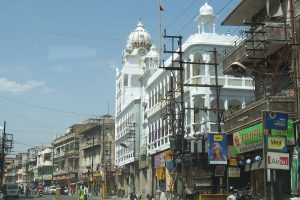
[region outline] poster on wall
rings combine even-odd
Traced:
[[[227,137],[226,133],[223,133],[219,134],[209,134],[208,143],[209,147],[208,148],[208,158],[209,164],[227,164]]]

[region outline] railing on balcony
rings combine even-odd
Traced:
[[[254,31],[252,27],[248,30],[235,42],[236,46],[230,47],[226,49],[226,53],[225,58],[223,62],[224,69],[230,66],[234,62],[239,61],[237,62],[242,62],[249,58],[253,57],[260,58],[265,56],[264,53],[266,53],[266,57],[277,49],[281,45],[277,45],[273,48],[270,46],[273,44],[280,44],[284,45],[287,43],[291,42],[291,28],[287,24],[279,23],[266,23],[263,25],[257,27]],[[268,48],[266,52],[262,51],[264,48]],[[253,34],[249,34],[250,31]]]

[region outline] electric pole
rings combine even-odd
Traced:
[[[185,110],[199,110],[212,111],[216,112],[217,116],[217,120],[216,122],[218,130],[218,133],[221,133],[221,114],[224,110],[220,109],[219,99],[220,95],[220,90],[222,86],[218,84],[217,55],[216,48],[209,52],[213,53],[214,58],[213,63],[207,63],[183,61],[182,40],[182,36],[170,36],[166,35],[166,31],[164,31],[164,38],[168,38],[172,40],[171,44],[172,48],[171,50],[166,50],[166,46],[164,44],[164,53],[171,54],[171,66],[165,67],[163,60],[161,68],[165,70],[175,71],[179,72],[178,80],[174,81],[177,85],[177,91],[173,85],[173,79],[176,78],[174,74],[171,76],[169,89],[164,100],[166,100],[166,103],[162,113],[162,117],[167,123],[172,134],[170,138],[170,150],[173,151],[173,155],[181,160],[180,168],[176,170],[176,175],[184,186],[188,183],[186,172],[186,166],[187,162],[190,158],[189,155],[191,154],[186,154],[187,146],[185,137],[186,133],[185,128]],[[185,108],[184,95],[184,87],[210,87],[216,89],[216,109],[202,108],[198,108],[194,106],[194,108]],[[209,65],[215,67],[215,84],[184,84],[184,68],[183,64]],[[183,200],[185,198],[184,189],[182,189],[181,195]],[[220,182],[222,188],[222,179],[221,177]],[[175,47],[175,42],[177,42],[176,50]],[[179,98],[176,92],[180,94]],[[202,135],[203,140],[206,138]]]
[[[5,172],[5,156],[10,153],[13,146],[13,135],[11,134],[7,134],[6,131],[6,121],[4,121],[3,132],[2,131],[1,144],[1,151],[0,158],[1,156],[0,163],[0,187],[1,189],[3,185],[3,181]]]

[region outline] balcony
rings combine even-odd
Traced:
[[[266,23],[255,28],[257,29],[249,29],[249,31],[245,31],[249,34],[246,34],[240,38],[239,41],[235,41],[236,45],[227,49],[226,48],[226,53],[225,57],[223,61],[224,73],[234,75],[230,68],[231,64],[234,62],[240,62],[246,66],[253,65],[254,59],[257,64],[265,58],[269,56],[287,44],[292,42],[292,37],[291,28],[286,25],[282,23]],[[252,34],[248,33],[251,32]]]
[[[83,150],[89,149],[90,148],[94,148],[96,146],[101,146],[102,144],[102,139],[98,138],[95,138],[94,141],[94,145],[92,139],[89,140],[89,142],[81,144],[81,147],[79,147]]]
[[[288,113],[289,118],[291,119],[295,118],[295,97],[274,96],[267,99],[262,99],[258,101],[248,103],[245,108],[238,110],[229,110],[224,113],[224,117],[225,131],[230,134],[235,132],[262,122],[262,110],[268,110],[280,112]]]

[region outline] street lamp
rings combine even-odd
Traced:
[[[135,156],[136,146],[135,141],[136,143],[135,136],[135,128],[136,124],[134,121],[131,126],[128,126],[133,128],[134,129],[130,130],[129,134],[131,135],[131,134],[133,135],[127,138],[131,138],[134,139],[128,142],[131,142],[133,145],[133,150],[132,148],[133,152],[133,180],[132,178],[133,182],[133,191],[135,194],[135,176],[136,172],[135,165]],[[124,148],[129,148],[129,146],[125,143],[120,143],[120,146]]]

